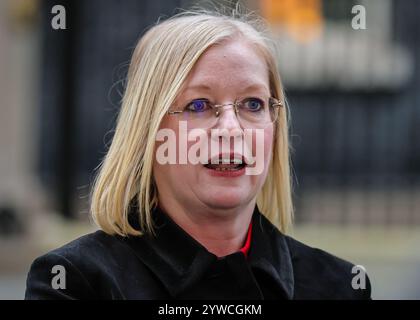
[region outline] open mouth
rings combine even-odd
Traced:
[[[217,171],[238,171],[246,167],[246,165],[245,160],[243,156],[236,156],[232,154],[233,155],[224,156],[220,155],[208,161],[209,163],[204,165],[206,168]]]

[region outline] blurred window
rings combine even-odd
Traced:
[[[369,89],[375,90],[380,89],[395,90],[402,87],[409,82],[413,71],[413,58],[406,49],[393,40],[393,21],[392,0],[361,0],[357,1],[349,0],[259,0],[259,6],[262,14],[269,22],[279,43],[279,65],[286,87],[299,89],[337,88],[346,90]],[[352,19],[357,15],[351,12],[354,4],[360,4],[366,8],[366,29],[356,30],[352,28]]]

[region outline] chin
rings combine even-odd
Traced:
[[[230,191],[222,190],[214,194],[206,194],[206,201],[204,201],[209,207],[221,209],[228,209],[235,208],[241,206],[245,204],[248,197],[245,196],[246,193],[237,191],[237,192]]]

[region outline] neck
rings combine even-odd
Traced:
[[[166,212],[171,219],[192,237],[202,245],[210,252],[219,257],[222,257],[233,253],[239,251],[242,247],[245,241],[255,205],[255,201],[251,201],[250,203],[243,207],[231,209],[221,209],[199,208],[189,210],[176,203],[159,203],[160,207]]]

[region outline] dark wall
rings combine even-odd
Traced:
[[[115,118],[119,107],[122,89],[122,80],[127,70],[130,57],[137,41],[148,27],[157,21],[158,17],[173,14],[175,9],[180,7],[181,0],[157,0],[149,1],[127,0],[51,1],[43,1],[41,6],[42,22],[43,49],[41,97],[41,132],[39,169],[44,182],[56,196],[58,208],[66,215],[71,215],[72,196],[80,196],[88,193],[88,185],[92,180],[94,168],[98,165],[105,152],[105,143],[110,141]],[[51,26],[51,7],[60,3],[66,8],[67,30],[54,30]]]

